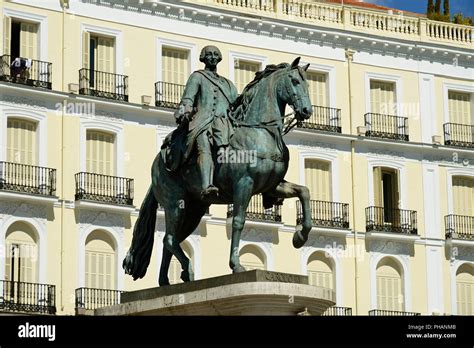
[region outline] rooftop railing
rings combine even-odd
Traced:
[[[355,6],[315,1],[294,0],[196,0],[199,2],[242,12],[294,21],[323,25],[335,28],[368,33],[376,35],[396,37],[420,41],[436,41],[459,46],[468,46],[473,44],[474,27],[470,26],[430,20],[423,16],[404,12],[400,10],[388,10],[368,9]]]

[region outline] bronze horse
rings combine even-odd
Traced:
[[[168,271],[171,258],[174,254],[182,266],[181,280],[192,281],[194,276],[190,261],[179,245],[195,230],[210,204],[233,204],[232,236],[229,265],[234,273],[246,271],[239,261],[239,243],[245,220],[245,213],[252,195],[263,193],[264,205],[268,207],[285,198],[298,197],[302,204],[304,217],[301,229],[294,233],[293,244],[296,248],[303,246],[312,227],[309,190],[305,187],[284,180],[289,164],[289,152],[283,140],[285,108],[289,104],[295,112],[296,121],[301,121],[311,116],[312,107],[308,92],[306,77],[307,66],[299,67],[299,57],[291,64],[268,65],[264,71],[259,72],[237,100],[232,116],[235,132],[231,140],[230,149],[241,151],[251,151],[256,154],[256,165],[248,163],[232,163],[224,162],[215,164],[214,183],[219,189],[220,196],[212,202],[202,200],[200,195],[199,174],[193,165],[184,165],[178,173],[167,172],[161,152],[156,157],[152,166],[152,183],[142,204],[134,230],[132,244],[123,262],[123,267],[126,273],[132,275],[135,280],[145,275],[152,252],[158,202],[163,206],[165,213],[166,233],[163,241],[164,245],[159,280],[160,286],[169,284]]]

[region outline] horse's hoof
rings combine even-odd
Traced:
[[[194,281],[194,273],[186,271],[182,271],[181,276],[182,277],[180,277],[183,282],[187,282]]]
[[[236,265],[233,269],[233,273],[237,273],[246,272],[245,266],[244,268],[243,266],[239,264],[240,265]]]
[[[306,242],[308,238],[306,237],[305,239],[304,237],[301,233],[301,231],[298,231],[294,233],[293,240],[293,246],[298,249],[302,247]]]
[[[159,280],[159,284],[160,288],[162,286],[166,286],[170,285],[169,279],[161,279]]]

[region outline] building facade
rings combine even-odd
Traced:
[[[71,314],[78,308],[88,309],[117,302],[121,292],[157,286],[164,231],[164,212],[159,209],[152,260],[145,278],[135,283],[120,267],[131,240],[139,208],[150,183],[150,166],[165,136],[175,127],[173,114],[189,74],[200,68],[199,52],[207,43],[217,45],[224,55],[217,71],[234,82],[240,92],[265,65],[293,61],[296,56],[309,65],[308,80],[314,115],[284,136],[291,156],[287,180],[309,186],[314,227],[306,246],[296,251],[291,242],[300,217],[300,205],[294,198],[265,211],[258,196],[252,199],[241,243],[241,261],[248,268],[309,275],[310,284],[334,289],[336,296],[335,314],[474,314],[474,27],[431,21],[422,16],[352,1],[341,4],[331,1],[247,0],[201,0],[197,1],[113,0],[1,0],[0,137],[0,309]],[[194,233],[182,245],[192,261],[197,279],[228,274],[231,206],[212,206]],[[173,258],[170,269],[170,281],[179,282],[180,267]]]

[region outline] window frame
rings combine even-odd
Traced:
[[[365,113],[371,113],[371,82],[372,80],[384,82],[395,83],[395,99],[396,111],[393,116],[405,117],[400,106],[404,103],[403,93],[402,76],[381,74],[372,72],[365,72]]]
[[[171,49],[175,49],[188,51],[188,66],[189,74],[191,74],[198,69],[199,57],[198,58],[197,48],[196,44],[190,43],[189,42],[167,39],[160,37],[156,37],[156,82],[160,82],[163,81],[162,67],[163,63],[163,58],[162,54],[163,50],[163,47],[167,47]]]
[[[83,38],[85,32],[89,33],[91,37],[94,36],[102,36],[114,39],[115,63],[115,70],[113,74],[124,75],[124,69],[123,48],[124,46],[123,41],[123,35],[122,31],[109,28],[96,26],[84,23],[81,23],[80,36],[79,40],[80,44],[80,66],[81,68],[85,66],[83,61],[84,55]]]
[[[29,22],[34,23],[38,25],[38,60],[43,61],[48,61],[48,20],[47,16],[44,16],[27,12],[5,8],[3,10],[3,16],[10,17],[12,21],[16,20]],[[5,51],[4,40],[2,40],[2,55]]]

